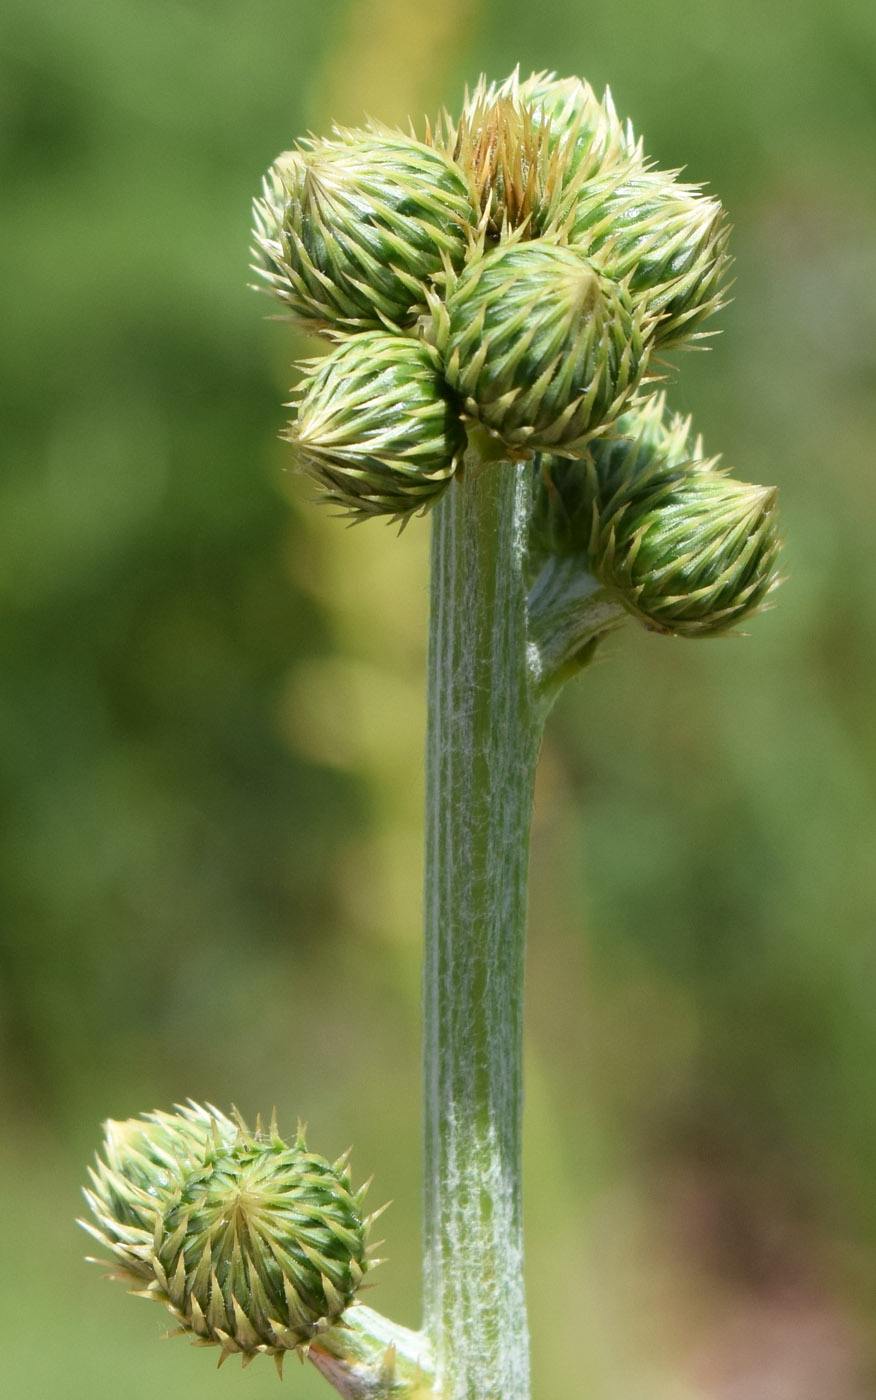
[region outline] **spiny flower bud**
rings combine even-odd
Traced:
[[[465,448],[465,435],[440,372],[440,358],[432,346],[410,337],[368,331],[340,343],[326,356],[312,362],[298,392],[297,413],[286,435],[296,447],[300,465],[322,484],[327,498],[354,516],[383,515],[400,520],[433,504],[449,483]]]
[[[515,82],[520,101],[531,109],[535,126],[548,128],[550,145],[567,142],[569,167],[576,168],[587,155],[593,157],[598,164],[624,156],[628,158],[640,151],[630,123],[619,120],[608,88],[601,103],[590,85],[577,78],[558,79],[554,73],[543,71],[521,81],[514,75],[503,84],[500,92]]]
[[[494,242],[509,230],[526,230],[526,236],[537,236],[541,231],[541,213],[549,201],[549,192],[557,182],[557,159],[550,154],[546,130],[535,127],[530,110],[514,100],[513,94],[498,95],[482,81],[468,100],[459,123],[451,127],[448,152],[470,182],[486,235]]]
[[[590,554],[594,572],[603,584],[614,589],[625,606],[652,630],[690,637],[725,632],[756,611],[776,584],[776,566],[779,549],[775,489],[736,481],[718,471],[708,469],[681,475],[677,480],[656,480],[651,495],[604,518],[594,536]]]
[[[508,230],[523,229],[527,238],[542,235],[552,220],[557,206],[576,172],[579,182],[627,159],[637,150],[631,129],[621,127],[607,91],[604,104],[600,104],[590,87],[576,79],[560,80],[547,73],[534,74],[523,82],[516,72],[501,84],[489,83],[483,76],[467,98],[458,124],[449,124],[446,151],[467,175],[472,184],[488,236],[495,240]]]
[[[300,319],[320,329],[409,328],[425,309],[427,285],[448,266],[461,267],[476,216],[463,175],[443,152],[398,133],[376,127],[363,131],[336,130],[336,140],[307,142],[278,158],[265,179],[262,199],[255,202],[255,269],[273,293]]]
[[[663,394],[644,400],[619,417],[610,433],[593,441],[580,462],[545,455],[538,464],[530,541],[535,559],[550,555],[588,555],[592,574],[651,630],[693,637],[726,631],[758,609],[775,584],[779,546],[774,490],[735,481],[704,456],[701,439],[692,437],[690,421],[668,413]]]
[[[618,166],[594,179],[574,185],[569,214],[557,217],[570,241],[618,279],[628,278],[633,297],[646,301],[651,313],[659,317],[654,334],[655,342],[666,349],[690,338],[701,322],[723,304],[723,292],[730,260],[727,250],[728,231],[720,203],[703,196],[696,186],[678,183],[670,173],[644,169],[634,161],[624,173]]]
[[[509,243],[471,263],[459,277],[443,306],[435,306],[438,343],[444,357],[446,379],[461,396],[465,415],[488,430],[514,455],[530,455],[534,451],[578,451],[589,438],[617,415],[638,387],[647,363],[651,323],[644,307],[634,308],[626,286],[611,279],[576,250],[543,239],[526,243]]]
[[[368,1266],[365,1237],[368,1223],[361,1210],[364,1190],[352,1191],[344,1157],[334,1165],[307,1150],[301,1132],[291,1145],[281,1139],[273,1122],[268,1132],[250,1133],[241,1121],[236,1127],[221,1115],[192,1106],[200,1121],[192,1127],[191,1111],[182,1109],[178,1137],[168,1115],[155,1115],[123,1125],[109,1124],[104,1160],[92,1175],[95,1190],[85,1193],[99,1225],[85,1227],[111,1252],[118,1276],[137,1283],[139,1294],[165,1302],[184,1330],[203,1344],[218,1344],[226,1354],[242,1353],[245,1361],[262,1352],[281,1358],[287,1350],[305,1350],[311,1339],[336,1322],[352,1300]],[[127,1183],[118,1200],[115,1188],[106,1190],[107,1172]],[[151,1155],[156,1158],[149,1175],[143,1173]],[[175,1144],[182,1154],[174,1160]]]
[[[690,419],[668,413],[663,392],[641,399],[617,418],[608,432],[591,442],[582,461],[544,454],[537,459],[531,527],[532,547],[539,553],[577,555],[590,549],[600,524],[627,508],[633,510],[653,493],[656,483],[676,482],[693,471],[714,468],[717,459],[705,460],[700,437],[693,438]]]

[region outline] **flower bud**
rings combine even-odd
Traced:
[[[614,589],[623,604],[651,630],[691,637],[724,632],[757,610],[776,584],[776,566],[779,549],[775,489],[740,482],[716,470],[704,469],[661,480],[655,477],[652,491],[604,516],[595,532],[590,554],[594,572],[603,584]]]
[[[538,462],[530,540],[534,558],[552,555],[587,556],[592,574],[650,629],[694,637],[725,631],[758,609],[775,584],[779,543],[774,490],[735,481],[704,456],[701,439],[692,437],[690,421],[667,413],[663,394],[644,400],[619,417],[610,432],[592,442],[579,462],[546,455]]]
[[[336,131],[336,140],[307,142],[278,158],[265,178],[262,199],[255,202],[255,269],[273,294],[301,320],[315,327],[346,330],[411,327],[426,306],[426,286],[448,266],[461,267],[476,216],[463,175],[444,152],[398,133],[376,128],[363,131]]]
[[[186,1332],[203,1344],[216,1343],[225,1355],[237,1351],[249,1360],[260,1351],[280,1358],[286,1350],[305,1349],[311,1338],[336,1322],[352,1300],[368,1266],[365,1238],[368,1222],[361,1210],[364,1191],[353,1192],[343,1159],[334,1165],[307,1151],[301,1132],[290,1146],[280,1138],[275,1127],[252,1134],[218,1114],[193,1107],[176,1126],[164,1115],[150,1115],[140,1122],[108,1126],[105,1158],[92,1175],[96,1190],[85,1192],[99,1225],[85,1227],[112,1253],[119,1276],[138,1283],[140,1295],[164,1301]],[[119,1175],[129,1186],[118,1196],[104,1184]]]
[[[556,161],[551,160],[546,131],[535,126],[531,111],[517,100],[514,92],[487,87],[482,78],[472,97],[467,100],[459,123],[451,128],[448,152],[469,180],[487,237],[495,242],[507,231],[525,230],[525,236],[537,236],[541,231],[541,217],[545,199],[545,185],[550,183]]]
[[[570,241],[617,279],[627,278],[635,300],[643,300],[657,320],[654,336],[656,344],[668,348],[690,338],[699,325],[723,304],[723,290],[730,261],[727,251],[728,230],[720,203],[702,195],[695,186],[678,183],[670,173],[644,169],[634,161],[623,174],[618,167],[575,186],[571,200],[571,212],[563,226]]]
[[[675,481],[693,471],[715,466],[715,461],[704,460],[701,439],[692,439],[690,419],[668,414],[663,393],[641,399],[617,418],[609,431],[590,443],[582,460],[543,455],[537,460],[530,534],[533,548],[540,554],[578,555],[591,549],[599,523],[652,493],[655,482]]]
[[[446,488],[464,452],[465,435],[440,372],[440,359],[432,346],[409,337],[367,331],[338,344],[327,356],[312,362],[298,392],[297,413],[285,436],[296,446],[299,464],[323,485],[326,497],[354,516],[385,515],[398,520],[429,507]]]
[[[505,232],[524,228],[526,237],[540,236],[552,222],[559,199],[576,174],[579,181],[629,157],[637,148],[631,131],[619,122],[607,92],[604,105],[599,103],[590,87],[576,79],[558,80],[551,74],[534,74],[523,82],[516,72],[500,84],[488,84],[483,76],[465,103],[459,123],[451,127],[447,151],[470,179],[488,236],[497,239]]]
[[[520,101],[531,110],[536,127],[549,127],[551,147],[563,141],[568,143],[569,168],[577,168],[587,155],[600,165],[610,159],[633,156],[639,149],[630,124],[620,123],[608,88],[601,103],[589,84],[577,78],[558,79],[554,73],[540,72],[516,83]],[[503,88],[513,81],[509,78]]]
[[[534,451],[575,451],[621,411],[638,386],[647,363],[650,322],[646,310],[633,307],[626,286],[608,277],[578,251],[543,239],[525,243],[510,242],[467,266],[451,290],[444,307],[436,307],[437,340],[444,357],[446,379],[462,398],[465,415],[491,432],[513,455],[528,456]]]

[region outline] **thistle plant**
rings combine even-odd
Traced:
[[[689,638],[734,633],[772,594],[779,548],[774,491],[734,480],[654,388],[667,349],[695,341],[723,300],[728,268],[726,220],[717,201],[650,163],[631,127],[584,82],[543,73],[476,85],[457,120],[445,115],[417,137],[373,125],[306,140],[276,159],[255,206],[255,273],[297,322],[324,336],[325,354],[301,366],[286,438],[327,501],[354,520],[377,516],[404,524],[429,511],[432,520],[426,807],[424,1006],[425,1320],[419,1333],[400,1327],[361,1303],[358,1289],[372,1266],[362,1201],[343,1160],[332,1164],[277,1134],[196,1105],[109,1126],[87,1195],[96,1236],[117,1274],[169,1308],[183,1332],[226,1355],[307,1355],[344,1397],[434,1397],[438,1400],[529,1400],[529,1355],[522,1263],[521,1156],[523,970],[531,796],[543,724],[564,680],[584,669],[607,636],[629,617],[654,632]]]

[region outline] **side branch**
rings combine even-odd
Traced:
[[[548,556],[530,590],[527,601],[529,632],[528,662],[533,683],[549,709],[563,682],[579,671],[590,660],[598,642],[624,620],[626,612],[615,596],[608,592],[591,573],[588,556],[584,553]]]

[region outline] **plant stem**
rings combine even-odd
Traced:
[[[545,707],[528,667],[525,556],[530,477],[525,467],[502,463],[484,464],[472,455],[433,512],[427,759],[424,997],[425,1328],[433,1347],[441,1400],[529,1400],[528,1341],[522,1263],[521,1122],[522,1116],[522,1020],[527,877],[533,782]]]
[[[387,1400],[391,1397],[407,1400],[425,1400],[434,1395],[434,1379],[428,1342],[422,1332],[413,1332],[394,1323],[368,1307],[358,1304],[346,1311],[342,1324],[321,1333],[309,1348],[308,1358],[345,1400]]]

